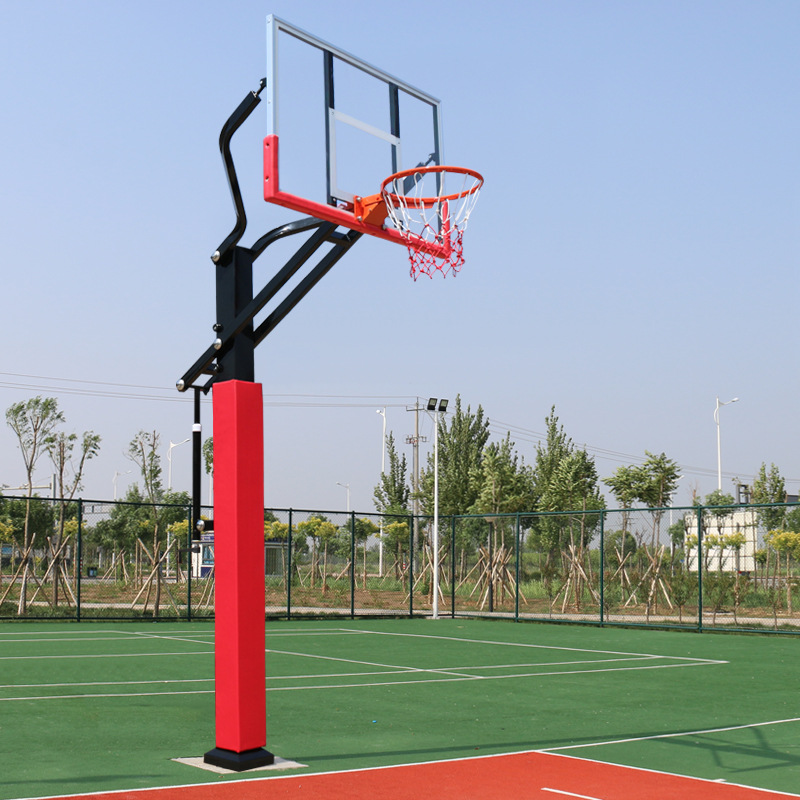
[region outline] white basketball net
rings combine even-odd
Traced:
[[[449,273],[455,275],[464,263],[463,248],[463,234],[466,229],[470,215],[476,203],[483,181],[479,174],[469,171],[453,170],[447,167],[422,167],[415,171],[400,172],[385,182],[382,193],[390,220],[403,237],[408,248],[412,276],[415,281],[420,273],[432,277],[438,270],[444,277]]]

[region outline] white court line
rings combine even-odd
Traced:
[[[13,632],[0,632],[0,637],[5,636],[42,636],[55,635],[75,636],[87,634],[88,629],[60,630],[48,632],[43,630],[25,631],[14,630]],[[112,629],[107,630],[92,628],[92,633],[120,633],[120,631]]]
[[[146,680],[110,681],[17,684],[10,684],[0,685],[0,689],[64,688],[68,687],[117,686],[164,685],[177,685],[189,683],[213,683],[215,678],[211,678]],[[266,683],[279,681],[327,678],[351,678],[371,676],[383,676],[395,674],[407,674],[416,671],[399,669],[391,671],[386,670],[365,672],[332,673],[322,676],[318,673],[310,674],[300,674],[266,677]]]
[[[214,678],[202,678],[190,679],[183,679],[73,682],[55,683],[12,684],[0,685],[0,689],[51,688],[106,686],[175,685],[191,683],[213,682]],[[320,674],[302,674],[267,676],[266,683],[281,681],[328,678],[350,678],[428,673],[435,674],[451,674],[443,670],[433,669],[399,668],[375,671],[367,671]],[[570,675],[581,674],[581,671],[562,671],[551,673],[527,673],[514,675],[492,676],[488,679],[503,679],[511,677],[535,677],[541,675]],[[555,666],[552,664],[534,664],[508,665],[514,667]],[[598,663],[596,662],[558,662],[562,664]],[[408,684],[419,683],[424,681],[407,681]],[[485,669],[479,667],[458,669]],[[465,679],[479,677],[466,675]],[[284,687],[300,689],[307,687]],[[340,684],[329,688],[340,688]],[[364,685],[385,685],[370,683]],[[609,658],[608,662],[616,661]],[[84,695],[90,697],[96,695]]]
[[[582,800],[601,800],[601,798],[579,794],[574,793],[556,789],[547,787],[541,787],[541,791],[549,792],[557,794],[568,797],[579,798]]]
[[[265,652],[270,653],[330,661],[358,664],[366,666],[386,668],[388,670],[397,670],[414,673],[423,673],[454,674],[462,678],[476,680],[481,678],[478,676],[466,675],[462,673],[452,672],[445,669],[433,669],[412,667],[406,665],[388,664],[337,657],[315,654],[302,653],[290,651],[277,650],[270,648]]]
[[[410,680],[363,682],[328,684],[266,687],[267,692],[323,690],[350,688],[365,688],[435,683],[477,681],[490,681],[536,677],[572,676],[590,673],[633,671],[651,669],[683,668],[709,665],[693,663],[694,664],[675,664],[648,666],[619,667],[607,669],[597,669],[572,671],[534,672],[495,676],[469,676],[422,678]],[[210,694],[213,690],[198,690],[194,691],[121,693],[110,694],[84,694],[49,696],[9,697],[0,697],[0,703],[24,700],[51,700],[85,698],[134,697],[157,696],[161,695]],[[421,670],[411,669],[407,671],[413,674],[431,673],[440,674],[432,670]],[[309,676],[323,678],[326,676]]]
[[[28,644],[43,643],[66,642],[73,644],[77,644],[85,642],[92,642],[101,641],[105,642],[118,641],[135,641],[138,639],[134,636],[129,634],[124,636],[111,636],[89,637],[79,639],[73,638],[63,638],[65,639],[50,638],[34,640],[29,639],[25,640],[7,639],[0,640],[3,645],[14,643],[15,644]]]
[[[544,749],[539,752],[556,754],[565,750],[600,747],[608,745],[625,744],[643,741],[694,736],[698,736],[737,730],[743,730],[780,724],[800,722],[800,717],[771,721],[715,728],[691,731],[669,733],[589,743],[556,747]]]
[[[94,699],[117,698],[149,697],[160,696],[171,696],[205,694],[214,694],[213,688],[206,690],[197,690],[154,692],[118,693],[86,694],[54,695],[18,697],[6,697],[0,698],[0,702],[57,700],[80,699],[89,700]]]
[[[70,641],[79,642],[129,640],[133,640],[144,635],[148,635],[154,638],[172,638],[184,636],[191,636],[212,642],[214,638],[214,633],[213,629],[205,633],[201,631],[187,630],[170,631],[171,637],[167,637],[157,634],[147,634],[139,631],[127,632],[114,629],[106,630],[91,629],[91,634],[102,634],[100,635],[89,635],[89,630],[59,631],[26,631],[0,632],[0,640],[3,644],[8,643],[17,643],[26,644],[38,642],[49,642]],[[267,636],[300,636],[339,635],[346,633],[353,635],[359,634],[359,631],[351,631],[324,629],[288,629],[278,632],[267,629]],[[17,639],[7,637],[27,637]]]
[[[161,653],[157,652],[131,653],[103,654],[72,654],[50,655],[20,656],[0,656],[0,661],[19,661],[42,660],[75,659],[107,659],[118,658],[151,657],[197,655],[209,656],[214,654],[212,650],[206,650],[204,651],[192,651]]]
[[[17,690],[21,689],[81,687],[110,686],[133,686],[156,685],[167,685],[193,683],[212,683],[215,678],[204,678],[190,679],[149,680],[117,681],[66,682],[62,683],[7,684],[5,685],[0,685],[0,689],[6,689]]]
[[[703,784],[716,784],[718,781],[687,774],[643,767],[635,767],[630,765],[580,757],[581,762],[596,763],[601,767],[614,766],[622,769],[681,778]],[[760,792],[776,794],[785,797],[800,798],[800,794],[780,790],[768,789],[745,784],[725,781],[725,785],[743,788],[751,792]],[[573,759],[577,757],[544,750],[528,751],[528,752],[545,754],[567,759]],[[778,722],[787,722],[795,720],[783,720]],[[754,727],[746,724],[745,728]],[[763,724],[776,724],[774,723],[759,723]]]
[[[499,646],[517,647],[539,649],[602,654],[607,655],[615,655],[638,656],[650,655],[657,658],[668,658],[687,661],[697,661],[705,663],[725,664],[729,661],[678,656],[667,656],[634,652],[616,651],[560,646],[543,645],[529,643],[501,642],[489,640],[482,640],[430,634],[417,634],[349,629],[343,628],[342,630],[376,635],[418,638],[426,638],[453,641],[469,644],[485,644]]]
[[[175,641],[196,644],[213,645],[215,640],[207,641],[204,640],[200,641],[194,638],[187,638],[184,636],[169,636],[158,634],[153,634],[137,631],[133,631],[133,638],[141,640],[142,638],[157,641]]]
[[[474,671],[504,669],[515,669],[537,667],[570,666],[579,665],[592,665],[606,663],[630,662],[637,661],[668,660],[668,657],[662,657],[645,655],[640,657],[628,657],[618,658],[566,661],[515,663],[500,665],[464,666],[448,668],[451,670],[464,671],[469,670]],[[437,671],[433,669],[429,671]]]
[[[331,770],[288,775],[275,775],[269,778],[270,784],[287,780],[294,780],[298,777],[309,778],[321,776],[351,774],[370,772],[400,770],[410,767],[455,763],[463,761],[475,761],[533,754],[537,753],[548,754],[545,750],[523,750],[476,756],[469,756],[450,759],[421,761],[380,766],[374,766],[343,770]],[[618,764],[613,765],[626,770],[675,777],[681,777],[700,784],[713,784],[713,781],[695,776]],[[800,794],[777,790],[771,790],[744,784],[729,782],[725,785],[743,788],[753,792],[769,792],[787,797],[800,798]],[[209,783],[192,783],[168,787],[156,786],[137,789],[137,792],[162,791],[166,788],[178,790],[198,787],[207,788]],[[85,797],[85,793],[65,795],[61,794],[42,797],[15,798],[15,800],[63,800],[63,798],[78,798]],[[240,778],[236,784],[261,782],[265,779],[260,775],[252,778]],[[103,794],[112,795],[130,793],[130,789],[107,790]],[[579,760],[598,764],[605,768],[609,763],[583,758]],[[551,754],[557,757],[572,759],[576,757]]]

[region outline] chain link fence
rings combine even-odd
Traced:
[[[572,512],[418,517],[349,512],[282,509],[264,511],[265,615],[270,618],[388,616],[499,616],[507,618],[693,629],[800,631],[800,505],[780,505],[649,509],[591,510]],[[190,538],[191,508],[186,506],[0,497],[0,619],[183,619],[214,618],[214,533],[197,542]]]

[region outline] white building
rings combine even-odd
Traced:
[[[755,572],[755,551],[763,546],[763,539],[756,510],[745,507],[740,508],[704,510],[703,545],[703,569],[730,572]],[[696,512],[688,512],[685,517],[685,540],[686,566],[689,570],[697,571],[698,546],[697,541],[698,516]],[[745,538],[741,547],[719,546],[735,534],[741,534]]]

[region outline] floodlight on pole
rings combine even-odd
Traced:
[[[432,619],[438,619],[439,581],[439,533],[438,529],[439,515],[439,485],[438,443],[439,437],[439,413],[445,413],[448,403],[447,399],[430,398],[427,407],[428,411],[434,412],[435,429],[434,442],[434,509],[433,532],[433,565],[432,588],[433,592],[432,607]]]
[[[168,451],[168,490],[171,491],[172,487],[172,465],[171,454],[173,448],[191,441],[191,436],[182,441],[177,443],[170,441]]]
[[[716,406],[714,414],[714,418],[716,426],[717,440],[718,479],[718,491],[722,491],[721,451],[720,430],[719,409],[723,406],[737,402],[740,399],[737,397],[721,403],[718,396],[716,399]]]

